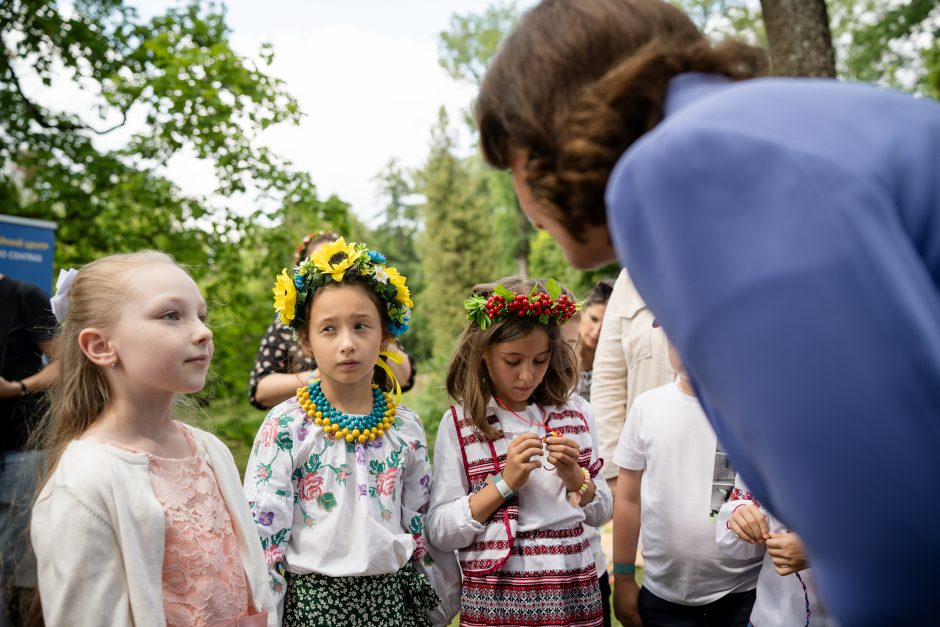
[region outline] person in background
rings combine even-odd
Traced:
[[[0,396],[0,625],[21,623],[28,593],[36,586],[35,560],[26,535],[30,517],[30,509],[42,460],[42,452],[27,448],[30,432],[46,409],[44,392],[58,375],[59,363],[46,361],[53,355],[56,324],[49,297],[38,287],[0,274]]]
[[[293,330],[281,324],[276,314],[262,337],[249,380],[249,400],[256,408],[266,410],[293,396],[298,388],[317,376],[315,360],[301,350]],[[390,365],[401,385],[402,393],[410,390],[414,384],[416,369],[413,358],[394,341],[389,345],[389,350],[402,356],[402,362],[390,361]],[[298,244],[293,257],[294,266],[312,255],[316,249],[339,239],[341,235],[330,231],[321,231],[309,234]]]
[[[602,326],[614,282],[606,278],[597,282],[588,294],[583,303],[577,319],[578,341],[576,348],[579,368],[579,380],[576,390],[578,394],[587,400],[591,401],[591,388],[592,374]]]
[[[670,346],[669,359],[678,376],[674,382],[641,394],[633,405],[612,460],[620,469],[614,506],[614,604],[616,616],[627,627],[747,627],[761,563],[759,556],[729,557],[720,552],[715,539],[715,519],[733,484],[725,455],[699,403],[676,350]],[[641,532],[645,570],[642,589],[637,586],[634,561]]]
[[[666,338],[662,328],[653,326],[654,317],[636,290],[627,272],[624,268],[617,278],[610,295],[595,353],[590,399],[595,412],[601,457],[611,460],[626,419],[634,401],[639,394],[672,382],[675,377],[675,372],[669,362]],[[605,465],[604,473],[613,491],[617,480],[618,468],[613,463]]]
[[[737,474],[734,487],[728,501],[721,506],[717,519],[716,538],[719,548],[725,555],[738,559],[762,557],[763,561],[757,584],[755,601],[750,618],[751,624],[763,627],[789,627],[801,625],[817,627],[836,627],[835,619],[830,615],[818,594],[801,540],[798,535],[772,516],[755,499]]]

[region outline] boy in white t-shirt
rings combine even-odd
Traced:
[[[746,626],[755,597],[755,588],[761,564],[760,558],[734,559],[721,554],[715,540],[715,516],[733,480],[733,472],[697,399],[676,351],[670,344],[669,358],[678,375],[676,382],[641,394],[634,402],[612,460],[620,467],[615,496],[614,521],[614,610],[623,625],[650,627],[664,626],[675,627]],[[641,527],[645,576],[642,590],[638,588],[634,576],[633,563]]]

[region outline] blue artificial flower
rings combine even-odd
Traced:
[[[392,334],[392,335],[397,337],[403,334],[408,331],[409,327],[407,322],[398,323],[400,322],[391,321],[389,324],[389,330]]]
[[[300,273],[296,273],[294,277],[294,283],[295,287],[299,289],[303,287],[304,283],[304,279],[303,277]]]
[[[373,262],[381,264],[385,264],[387,260],[385,256],[381,253],[377,251],[371,250],[367,253]]]

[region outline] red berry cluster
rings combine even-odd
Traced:
[[[487,299],[485,304],[486,314],[488,318],[492,320],[498,318],[502,313],[505,308],[505,297],[498,295],[494,295]]]
[[[510,314],[520,316],[533,316],[538,317],[544,315],[555,317],[559,323],[566,321],[576,314],[576,304],[564,294],[555,302],[548,294],[536,294],[529,296],[519,294],[507,302],[503,296],[495,295],[488,298],[485,304],[486,315],[491,320],[499,320],[505,315]]]
[[[577,313],[577,308],[575,303],[566,295],[562,294],[555,303],[554,308],[554,315],[557,316],[559,323],[569,320]]]

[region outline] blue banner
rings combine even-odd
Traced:
[[[53,285],[53,264],[56,223],[0,214],[0,273],[18,280],[34,284],[44,290],[47,294],[51,294]]]

